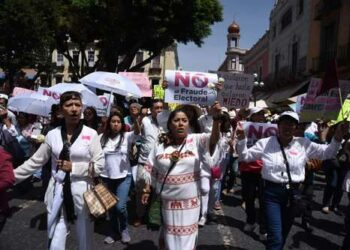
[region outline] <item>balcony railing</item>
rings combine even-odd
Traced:
[[[315,20],[319,20],[323,18],[322,17],[328,14],[332,11],[337,9],[341,7],[341,0],[322,0],[317,4],[315,6],[315,14],[314,18]]]
[[[350,65],[350,43],[342,46],[339,46],[336,50],[332,50],[326,51],[320,53],[321,56],[312,59],[312,70],[315,72],[324,72],[328,64],[331,59],[336,58],[338,67],[349,65]]]

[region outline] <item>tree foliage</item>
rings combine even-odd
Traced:
[[[0,67],[7,70],[12,67],[17,69],[24,66],[38,67],[38,65],[49,65],[45,59],[54,47],[67,58],[72,69],[73,77],[77,79],[88,72],[96,69],[114,72],[128,70],[136,70],[148,63],[153,58],[159,55],[163,49],[171,45],[175,42],[182,43],[193,42],[199,46],[203,44],[203,39],[211,33],[210,25],[222,20],[222,8],[218,0],[50,0],[3,0],[0,7]],[[99,52],[99,57],[94,68],[87,67],[86,48],[90,43],[95,43]],[[149,51],[149,58],[138,65],[131,67],[135,54],[141,50]],[[80,58],[83,65],[76,65],[70,53],[70,43],[76,44],[80,52]]]

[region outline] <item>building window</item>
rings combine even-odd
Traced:
[[[231,69],[235,70],[236,68],[236,58],[232,58],[231,61]]]
[[[62,60],[64,60],[63,55],[62,53],[57,53],[57,57],[56,64],[58,66],[62,66],[64,61]]]
[[[153,59],[152,62],[152,68],[161,68],[160,65],[160,61],[161,59],[159,55]]]
[[[89,67],[93,67],[95,62],[95,51],[93,50],[89,50],[88,53],[88,65]]]
[[[304,9],[304,0],[299,0],[298,5],[298,14],[301,15],[303,13]]]
[[[294,44],[293,42],[292,49],[292,58],[291,71],[293,76],[295,76],[297,72],[297,68],[298,56],[298,44],[296,41]]]
[[[336,56],[337,40],[337,28],[335,23],[332,23],[328,25],[323,27],[321,31],[321,50],[320,52],[322,63],[326,64],[328,61]]]
[[[287,10],[284,14],[281,19],[281,31],[285,29],[290,23],[291,25],[292,19],[292,8],[291,8]]]
[[[57,75],[55,76],[56,84],[58,83],[62,83],[63,82],[62,79],[63,81],[63,76],[61,75]]]
[[[141,64],[139,63],[143,62],[143,52],[137,52],[136,57],[136,65]]]
[[[280,62],[280,54],[276,54],[278,55],[275,55],[275,65],[274,70],[275,80],[278,76],[278,74]]]
[[[73,57],[73,61],[74,65],[77,65],[75,66],[79,65],[79,51],[78,50],[74,50],[73,52],[73,56],[71,57]]]

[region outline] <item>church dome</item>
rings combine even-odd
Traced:
[[[238,33],[240,32],[240,28],[238,24],[235,22],[233,22],[228,28],[228,33],[232,34],[233,33]]]

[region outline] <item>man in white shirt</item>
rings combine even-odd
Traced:
[[[149,154],[151,150],[155,145],[159,136],[160,130],[157,120],[157,116],[163,109],[163,101],[158,99],[154,99],[152,103],[150,110],[151,110],[151,115],[147,116],[142,119],[141,130],[141,144],[139,158],[138,162],[137,179],[137,186],[136,209],[136,213],[139,219],[134,222],[134,226],[139,226],[141,223],[141,219],[144,215],[145,211],[145,207],[141,204],[141,200],[142,190],[144,187],[145,183],[143,183],[142,178],[139,178],[144,170],[144,165],[148,158]]]

